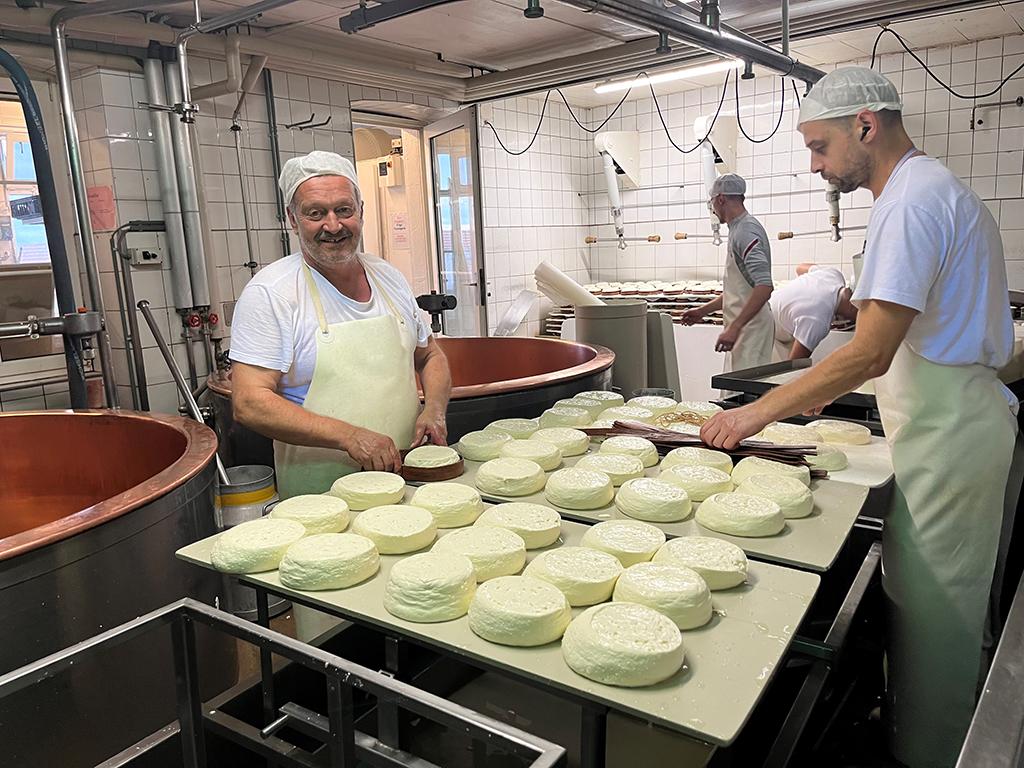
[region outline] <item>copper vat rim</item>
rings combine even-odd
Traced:
[[[0,413],[0,419],[63,415],[75,418],[116,418],[158,422],[183,435],[186,441],[184,452],[177,460],[155,475],[125,491],[72,514],[5,538],[0,539],[0,562],[69,538],[117,518],[158,498],[191,479],[207,466],[216,452],[217,440],[215,433],[203,424],[174,415],[124,410],[94,409],[70,410],[72,409]]]

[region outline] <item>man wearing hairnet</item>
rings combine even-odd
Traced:
[[[1016,433],[1016,400],[995,376],[1011,355],[1013,336],[1000,232],[990,212],[977,195],[939,162],[916,149],[903,127],[899,94],[887,78],[864,67],[839,68],[818,81],[801,104],[798,127],[811,154],[811,169],[844,192],[866,187],[875,196],[866,235],[862,272],[852,298],[860,308],[855,337],[794,382],[776,389],[749,406],[717,415],[703,426],[701,436],[712,446],[732,447],[773,421],[820,407],[872,378],[895,473],[894,498],[883,533],[883,582],[888,608],[886,716],[892,754],[912,768],[953,767],[972,715],[983,659],[983,634],[1003,520],[1004,500]]]
[[[722,296],[684,313],[681,322],[689,325],[716,311],[723,311],[725,326],[716,343],[716,351],[731,353],[730,369],[739,370],[771,363],[774,340],[774,322],[768,303],[773,290],[770,247],[767,235],[762,225],[747,212],[744,203],[746,184],[742,177],[730,173],[717,177],[710,191],[709,206],[720,221],[728,225],[729,235]]]
[[[326,492],[339,476],[362,469],[396,471],[402,466],[399,452],[427,440],[437,444],[446,444],[446,412],[451,386],[448,362],[422,319],[407,281],[398,270],[377,257],[360,252],[363,212],[356,171],[349,160],[330,152],[315,151],[286,161],[279,180],[291,225],[300,242],[300,251],[266,266],[246,286],[236,304],[232,327],[231,349],[234,415],[243,424],[274,439],[278,489],[282,498]],[[420,374],[425,403],[421,411],[415,375]]]

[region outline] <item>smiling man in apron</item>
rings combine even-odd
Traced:
[[[838,68],[818,82],[802,102],[798,127],[811,154],[811,169],[846,192],[862,187],[871,190],[875,200],[868,225],[862,273],[852,299],[860,307],[855,337],[795,382],[776,389],[749,406],[718,415],[702,427],[702,437],[713,446],[730,447],[777,419],[806,412],[875,377],[878,407],[892,454],[896,487],[883,535],[883,583],[889,611],[887,647],[887,718],[890,748],[895,757],[913,768],[953,767],[972,715],[982,662],[982,642],[1016,430],[1016,400],[996,378],[996,369],[1009,361],[1013,336],[1000,231],[983,201],[939,162],[918,152],[902,126],[900,95],[886,78],[866,68]]]
[[[722,296],[684,313],[681,321],[688,326],[715,311],[723,311],[725,326],[716,343],[715,351],[732,353],[727,370],[741,370],[771,363],[774,340],[774,322],[768,303],[773,289],[770,246],[764,227],[747,212],[744,203],[746,184],[743,178],[735,174],[724,174],[716,179],[710,192],[709,206],[720,221],[728,225],[729,231]]]

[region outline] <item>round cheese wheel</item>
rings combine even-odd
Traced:
[[[614,407],[624,405],[624,397],[619,393],[606,390],[598,390],[596,391],[587,391],[578,393],[575,397],[602,402],[607,407]]]
[[[545,487],[545,499],[556,506],[568,509],[583,510],[598,509],[606,506],[612,502],[615,493],[611,479],[603,472],[581,469],[574,467],[557,470],[551,474]]]
[[[482,430],[469,432],[463,435],[455,447],[464,459],[482,462],[497,458],[503,445],[513,438],[504,432],[495,430]]]
[[[662,396],[649,395],[635,397],[627,401],[626,405],[644,408],[653,412],[656,417],[668,413],[674,412],[678,404],[674,399]]]
[[[412,622],[431,623],[453,620],[466,614],[476,590],[475,568],[469,558],[455,553],[427,552],[401,559],[392,566],[384,595],[384,608],[393,615]]]
[[[555,585],[565,596],[572,607],[592,605],[609,599],[617,579],[624,569],[615,556],[599,550],[576,546],[564,546],[538,554],[526,567],[523,574]]]
[[[572,398],[560,400],[555,403],[553,407],[558,408],[566,407],[586,410],[591,420],[595,417],[608,406],[604,401],[591,399],[580,396],[576,396]]]
[[[259,573],[276,569],[288,548],[306,534],[306,529],[301,523],[287,519],[264,518],[244,522],[225,531],[218,536],[211,550],[211,563],[216,570],[231,573]]]
[[[276,504],[269,514],[270,518],[295,520],[305,527],[307,536],[325,533],[339,533],[347,527],[350,521],[349,507],[343,499],[327,494],[308,494],[291,497]]]
[[[452,447],[435,445],[422,445],[410,451],[403,460],[403,465],[416,468],[434,468],[453,465],[461,459],[459,455]]]
[[[711,530],[731,535],[745,537],[760,537],[771,536],[781,532],[785,526],[785,519],[779,506],[768,498],[741,493],[730,492],[712,495],[701,504],[697,511],[695,518],[699,524]]]
[[[727,473],[711,467],[700,465],[677,464],[664,469],[660,473],[658,479],[681,488],[686,491],[692,502],[701,502],[715,493],[731,491],[733,487],[733,481]]]
[[[479,467],[475,480],[478,490],[488,494],[506,497],[513,497],[529,495],[537,492],[544,488],[546,477],[544,471],[536,462],[525,459],[505,458],[497,458],[486,462]]]
[[[651,467],[657,465],[659,461],[659,456],[656,446],[649,440],[640,437],[625,435],[608,437],[602,443],[599,449],[599,453],[620,454],[634,456],[641,459],[644,467]]]
[[[676,407],[676,412],[683,413],[692,413],[705,418],[709,418],[714,415],[723,411],[722,407],[706,401],[682,401]]]
[[[603,684],[624,687],[642,687],[656,684],[676,674],[684,662],[684,649],[680,630],[669,618],[648,607],[634,603],[617,602],[589,608],[574,619],[565,632],[562,643],[563,656],[568,666],[583,677]]]
[[[500,453],[500,458],[509,458],[526,459],[536,462],[544,471],[551,471],[558,468],[561,464],[562,460],[561,452],[556,445],[537,440],[523,439],[514,439],[503,446]]]
[[[436,527],[433,516],[428,510],[419,507],[404,505],[385,505],[366,510],[356,517],[352,525],[352,532],[371,539],[375,544],[380,554],[404,554],[422,549],[434,541],[436,534]]]
[[[415,490],[411,501],[412,505],[428,510],[432,515],[437,528],[456,528],[472,524],[485,508],[477,489],[460,483],[426,483]]]
[[[380,563],[379,554],[372,540],[359,535],[348,533],[326,533],[305,537],[288,548],[279,566],[279,577],[282,584],[291,588],[309,591],[343,589],[365,581],[377,573]]]
[[[650,522],[677,522],[687,519],[692,512],[692,502],[684,489],[657,479],[645,478],[637,478],[625,482],[619,489],[615,497],[615,505],[624,514],[632,518]]]
[[[808,466],[798,465],[791,465],[759,457],[752,457],[743,458],[735,467],[732,476],[733,482],[737,485],[751,475],[760,474],[773,474],[796,478],[805,485],[810,486],[810,472]]]
[[[372,507],[399,503],[403,500],[405,492],[405,480],[398,474],[376,471],[362,471],[343,476],[334,482],[329,493],[345,501],[352,511],[362,511]]]
[[[610,453],[587,454],[579,459],[576,465],[577,469],[603,472],[608,475],[612,482],[613,486],[618,487],[628,480],[644,476],[644,465],[641,459],[635,456]]]
[[[666,540],[665,533],[658,528],[645,522],[634,520],[609,520],[594,525],[585,532],[580,542],[584,546],[606,552],[617,557],[624,567],[651,560],[654,555]]]
[[[492,526],[509,530],[523,538],[527,550],[537,549],[549,546],[557,541],[561,532],[561,517],[557,511],[546,506],[525,502],[508,502],[485,509],[475,522],[475,526]]]
[[[807,517],[813,510],[814,504],[813,495],[810,489],[797,479],[782,475],[751,475],[736,487],[737,492],[766,498],[778,504],[785,518],[789,519]]]
[[[666,454],[661,463],[662,470],[676,465],[703,466],[711,467],[727,474],[731,474],[733,467],[733,461],[729,455],[719,451],[693,446],[684,446],[672,450]]]
[[[807,456],[806,458],[812,468],[828,471],[842,471],[848,467],[848,457],[844,452],[832,445],[824,443],[816,446],[816,454]]]
[[[653,562],[677,564],[688,567],[700,574],[712,591],[729,589],[744,583],[747,575],[747,559],[742,549],[732,543],[716,538],[697,536],[686,536],[669,540],[654,556]]]
[[[552,584],[527,576],[501,576],[479,586],[469,608],[469,626],[474,633],[487,640],[498,644],[525,647],[544,645],[559,640],[571,620],[571,610],[565,596]]]
[[[544,411],[539,418],[540,428],[563,427],[576,427],[589,425],[592,419],[588,411],[582,408],[568,407],[554,407]]]
[[[624,405],[606,409],[600,413],[597,420],[606,421],[629,421],[645,423],[652,423],[655,417],[655,413],[649,409],[637,406]]]
[[[823,436],[811,426],[783,423],[777,422],[767,426],[760,435],[760,439],[777,444],[790,445],[811,445],[823,442]]]
[[[474,526],[451,532],[439,538],[431,551],[446,552],[453,552],[467,556],[473,562],[477,581],[482,582],[500,576],[517,574],[525,565],[526,549],[524,540],[513,532],[503,528]]]
[[[700,426],[683,422],[676,422],[668,425],[663,428],[682,434],[699,438],[701,429]]]
[[[702,626],[710,620],[712,615],[711,593],[705,581],[696,571],[684,566],[667,563],[644,562],[629,567],[620,575],[613,593],[613,601],[643,604],[670,618],[680,630],[687,630]]]
[[[564,427],[542,428],[532,435],[529,439],[550,443],[558,447],[563,457],[570,457],[586,453],[589,447],[590,438],[587,434],[577,429]]]
[[[866,445],[870,443],[872,435],[870,429],[863,425],[846,421],[826,419],[819,419],[812,423],[813,428],[820,433],[825,442],[852,445]]]
[[[484,432],[494,432],[505,434],[514,439],[527,439],[540,428],[538,419],[518,418],[510,418],[493,421],[484,428]]]

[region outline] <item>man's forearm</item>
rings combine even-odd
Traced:
[[[243,402],[235,402],[234,411],[235,419],[247,427],[267,437],[289,444],[343,450],[346,437],[352,426],[339,420],[313,413],[275,393],[267,391],[258,391],[246,396]]]
[[[717,311],[721,311],[723,307],[723,298],[721,295],[711,300],[700,306],[698,309],[702,314],[702,316],[706,316]]]
[[[773,286],[767,286],[761,285],[753,288],[739,315],[734,320],[732,324],[736,326],[740,329],[744,328],[758,313],[769,300],[773,290]]]
[[[425,406],[436,410],[441,413],[445,413],[449,402],[452,384],[449,364],[446,357],[443,353],[435,353],[427,357],[419,371],[420,379],[423,389]]]

